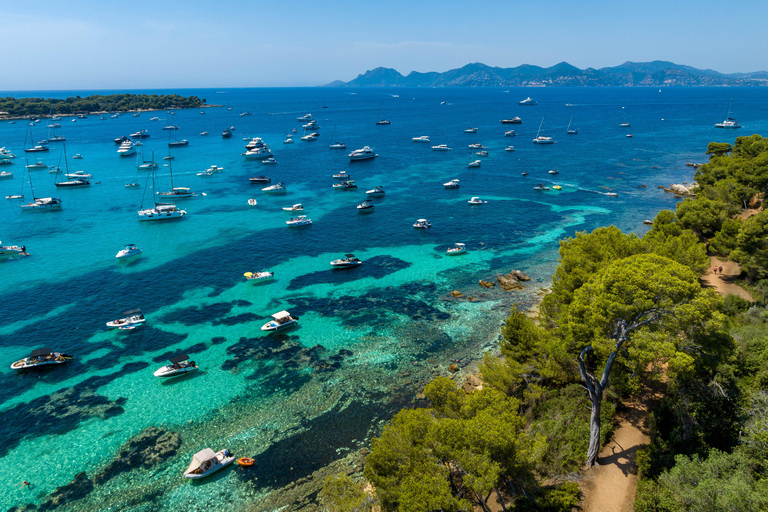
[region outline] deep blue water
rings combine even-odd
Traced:
[[[494,345],[499,325],[513,303],[532,304],[537,287],[546,286],[557,262],[558,239],[611,223],[639,234],[660,209],[674,208],[675,199],[656,186],[692,181],[694,170],[684,163],[705,161],[706,144],[768,130],[765,88],[449,89],[306,89],[131,91],[196,95],[222,107],[122,115],[117,119],[61,120],[70,170],[85,170],[101,182],[86,189],[55,189],[53,173],[31,171],[35,195],[62,197],[62,212],[26,213],[5,195],[31,192],[23,171],[28,122],[0,123],[0,145],[17,154],[13,179],[0,180],[0,241],[26,245],[31,256],[0,262],[0,343],[7,362],[0,374],[0,404],[7,420],[0,431],[1,482],[9,487],[25,479],[35,484],[35,491],[4,493],[0,507],[46,502],[50,493],[85,471],[60,510],[188,510],[191,498],[200,510],[213,504],[231,510],[287,505],[273,492],[364,446],[396,409],[408,404],[434,371],[445,373],[452,358],[467,366]],[[160,127],[172,123],[181,128],[170,136],[189,139],[190,147],[173,149],[174,185],[191,187],[199,196],[177,202],[189,213],[182,221],[139,224],[135,211],[150,201],[152,183],[132,158],[118,158],[112,138],[148,128],[143,158],[167,156],[169,134]],[[203,485],[190,485],[180,477],[193,454],[206,446],[255,457],[259,463],[250,472],[228,468]],[[121,466],[112,464],[121,447],[150,425],[178,433],[178,446],[155,463]],[[76,355],[71,364],[36,373],[15,374],[8,365],[42,345]],[[173,383],[159,382],[151,374],[170,355],[182,349],[194,357],[202,371]],[[476,281],[518,268],[532,276],[527,292],[512,294],[479,288]],[[130,307],[142,307],[148,324],[131,332],[105,330],[104,323]],[[277,166],[242,159],[244,136],[261,136],[274,152]],[[267,337],[258,328],[282,308],[301,316],[299,328]],[[283,222],[292,216],[281,207],[302,202],[314,225],[291,230]],[[262,173],[287,184],[287,194],[270,196],[247,180]],[[318,141],[304,143],[298,116],[311,112],[322,127]],[[376,184],[386,188],[373,213],[360,215],[355,207]],[[365,261],[360,268],[333,272],[328,262],[350,251]],[[359,185],[357,191],[334,191],[332,174],[346,170]],[[145,252],[131,262],[118,262],[113,256],[126,243],[137,243]],[[732,115],[745,127],[737,132],[716,129],[733,97]],[[372,161],[350,162],[345,154],[368,144],[380,156]],[[64,167],[62,145],[29,158]],[[274,269],[274,282],[246,283],[243,272]],[[36,91],[30,95],[50,97],[85,96],[99,91]],[[156,189],[170,189],[169,168],[163,165],[155,174]],[[532,144],[543,118],[542,132],[558,141],[549,147]],[[456,242],[467,243],[468,254],[448,258],[444,251]],[[476,141],[488,147],[489,157],[477,156],[466,147]],[[47,119],[31,127],[35,140],[47,136]],[[472,302],[447,298],[454,288],[480,300]],[[225,171],[208,178],[195,175],[215,163]],[[423,216],[433,222],[430,230],[413,230],[412,223]],[[562,185],[562,191],[534,191],[537,183]],[[500,125],[499,119],[522,116],[523,125]],[[348,150],[329,150],[333,132]],[[432,144],[415,144],[410,138],[429,134]],[[459,190],[445,190],[442,183],[459,178]],[[221,130],[234,125],[235,137],[222,140]],[[538,106],[517,106],[528,95],[539,101]],[[473,195],[488,201],[479,207],[466,204]],[[451,152],[432,152],[435,144],[449,144]],[[579,135],[565,135],[571,117]],[[468,161],[480,158],[481,168],[467,168]],[[282,142],[295,127],[294,145]],[[479,128],[477,134],[462,133],[469,125]],[[124,188],[133,180],[142,183],[139,189]],[[382,116],[393,124],[375,126]]]

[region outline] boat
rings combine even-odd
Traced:
[[[470,168],[476,167],[480,167],[481,165],[481,160],[476,160],[469,162],[467,166]]]
[[[224,168],[220,167],[217,166],[217,165],[213,165],[206,170],[207,171],[211,173],[216,173],[223,172]]]
[[[254,177],[250,178],[249,180],[251,184],[271,183],[271,179],[267,176],[260,175],[262,176]]]
[[[0,162],[0,166],[13,165],[14,163],[12,160],[8,159],[1,159]]]
[[[277,164],[277,162],[273,157],[269,157],[263,160],[262,159],[262,164],[265,165],[273,165]]]
[[[171,182],[171,190],[164,192],[157,192],[157,195],[163,200],[183,199],[186,198],[193,197],[193,193],[190,188],[186,187],[174,187],[172,167],[171,163],[169,163],[169,170]]]
[[[296,118],[297,121],[301,121],[303,122],[312,120],[313,118],[312,114],[306,114],[306,115],[299,117]]]
[[[241,117],[253,115],[251,112],[247,111],[240,113],[239,116]]]
[[[0,147],[0,159],[11,159],[16,158],[16,155],[9,151],[4,147]]]
[[[73,154],[73,159],[83,159],[84,157],[80,154],[79,153],[74,155]]]
[[[357,205],[358,212],[368,212],[372,211],[375,207],[371,202],[370,200],[364,200],[362,203]]]
[[[10,195],[4,197],[7,199],[17,199],[22,198],[25,196],[22,194],[19,194],[15,195]]]
[[[578,128],[571,128],[573,117],[574,116],[572,116],[569,122],[569,124],[567,128],[567,134],[571,135],[576,134],[578,134]]]
[[[331,187],[342,190],[356,189],[358,187],[357,186],[354,180],[350,180],[348,181],[342,181],[338,183],[334,183]]]
[[[272,193],[282,193],[286,192],[286,188],[284,184],[282,183],[277,183],[277,184],[266,187],[262,189],[263,192]]]
[[[186,210],[182,210],[172,203],[159,203],[155,201],[155,194],[152,194],[153,208],[143,208],[144,197],[146,196],[147,188],[145,188],[142,202],[141,209],[137,212],[139,221],[154,221],[165,220],[180,219],[187,214]],[[155,182],[154,169],[152,172],[152,190],[155,190]]]
[[[47,165],[40,161],[37,162],[33,164],[29,164],[25,165],[25,168],[29,170],[34,170],[47,169],[48,167]]]
[[[160,118],[155,116],[155,117],[150,118],[150,121],[159,121],[160,119]]]
[[[270,316],[274,319],[261,326],[261,330],[266,331],[275,331],[285,329],[297,325],[299,317],[294,317],[287,311],[283,310]]]
[[[312,134],[308,134],[301,137],[301,140],[306,141],[312,141],[317,140],[318,136],[318,134],[316,133],[310,133]]]
[[[187,374],[198,370],[198,366],[190,358],[186,353],[179,353],[169,358],[170,364],[164,366],[153,372],[153,376],[161,378],[170,377]]]
[[[9,179],[13,177],[13,173],[8,171],[0,171],[0,179]]]
[[[288,221],[285,222],[288,227],[298,227],[312,224],[312,220],[307,218],[305,215],[300,215],[295,218],[292,218]]]
[[[265,269],[259,272],[248,272],[244,273],[244,277],[249,281],[258,282],[263,281],[270,280],[274,278],[274,272],[267,270],[269,269]]]
[[[213,173],[209,170],[205,170],[195,174],[198,176],[213,176]]]
[[[346,149],[346,144],[342,142],[338,141],[336,133],[336,127],[334,124],[334,130],[332,136],[332,140],[337,141],[335,142],[334,142],[329,145],[329,149]]]
[[[174,125],[172,125],[162,126],[162,130],[178,130],[179,128],[178,126]]]
[[[63,157],[66,169],[65,176],[70,179],[67,181],[59,182],[57,181],[59,168],[58,167],[54,184],[57,188],[75,188],[88,186],[92,185],[89,179],[91,176],[81,171],[79,173],[69,173],[66,152],[66,146],[63,147]]]
[[[282,209],[285,211],[304,211],[304,208],[300,202],[289,207],[283,207]]]
[[[462,254],[466,252],[466,247],[464,243],[456,243],[455,242],[454,247],[448,248],[446,252],[448,256],[449,255],[457,255]]]
[[[421,136],[412,138],[413,143],[414,142],[425,143],[429,143],[431,142],[429,136],[425,135]]]
[[[537,133],[537,138],[533,139],[533,143],[538,144],[553,144],[555,141],[550,137],[540,135],[541,129],[543,125],[544,121],[544,117],[542,117],[542,121],[541,121],[539,129]]]
[[[460,187],[458,179],[454,179],[450,181],[443,184],[445,188],[449,188],[451,189]]]
[[[515,146],[507,146],[509,147],[505,148],[505,151],[509,152],[513,152],[517,150],[513,147]]]
[[[303,130],[313,130],[313,131],[321,128],[321,127],[315,120],[311,120],[306,124],[302,125]]]
[[[471,127],[464,130],[464,133],[467,133],[472,134],[477,133],[478,129],[479,128],[475,128]]]
[[[373,189],[366,191],[366,194],[370,196],[380,196],[385,195],[385,191],[383,187],[382,186],[378,186],[374,189]]]
[[[62,364],[72,359],[72,356],[58,352],[54,352],[49,348],[43,348],[32,351],[29,357],[16,361],[10,365],[12,370],[23,370]]]
[[[27,204],[19,205],[20,208],[24,211],[38,211],[61,210],[62,206],[62,202],[60,198],[50,197],[39,198],[35,197],[31,179],[31,173],[28,172],[29,182],[32,193],[33,201]]]
[[[246,152],[241,154],[245,159],[250,160],[263,160],[272,157],[273,155],[270,149],[266,147],[260,147]]]
[[[468,148],[473,149],[488,149],[480,143],[479,143],[468,144]]]
[[[139,154],[137,157],[137,170],[143,171],[147,171],[154,170],[159,168],[159,164],[154,160],[154,150],[152,153],[152,157],[150,161],[145,160],[143,154],[143,150],[140,154],[142,163],[138,163]]]
[[[140,184],[137,182],[133,182],[125,185],[126,188],[140,188]]]
[[[47,142],[62,142],[66,141],[66,138],[62,136],[57,135],[53,135],[47,139],[46,138]]]
[[[505,137],[512,137],[516,136],[516,134],[515,130],[507,130],[509,131],[505,131]]]
[[[472,205],[479,205],[485,203],[478,197],[472,197],[469,201],[468,199],[468,203]]]
[[[242,140],[249,140],[248,144],[245,146],[246,150],[252,151],[261,148],[267,148],[267,145],[264,143],[262,138],[258,137],[250,138],[246,137]]]
[[[147,138],[151,137],[147,129],[143,129],[129,135],[133,139],[141,139]]]
[[[344,268],[348,268],[358,266],[362,264],[362,261],[353,254],[346,254],[344,258],[337,259],[330,262],[330,265],[334,267],[339,269]]]
[[[225,128],[222,132],[222,137],[225,138],[231,138],[233,135],[232,131],[228,128]]]
[[[513,117],[513,118],[501,120],[501,124],[522,124],[522,119],[519,117]]]
[[[553,185],[552,189],[557,190],[561,190],[562,188],[562,186],[558,185]]]
[[[521,174],[523,176],[528,176],[529,173],[528,172],[524,170]]]
[[[374,158],[378,156],[369,146],[364,146],[363,148],[355,150],[348,154],[348,158],[352,161],[365,160]]]
[[[619,195],[616,193],[611,191],[611,192],[606,193],[605,195],[612,197],[616,197]]]
[[[123,142],[131,140],[128,136],[123,135],[112,140],[116,143],[114,144],[122,144]]]
[[[632,138],[633,136],[633,134],[627,134],[626,137],[628,138]]]
[[[432,149],[434,151],[449,151],[453,149],[449,147],[445,144],[439,144],[441,145],[432,146],[431,150]]]
[[[556,168],[551,169],[553,170],[548,171],[549,174],[554,175],[559,174],[559,170]]]
[[[729,105],[725,120],[720,123],[716,123],[714,126],[718,128],[731,129],[736,129],[741,128],[740,124],[734,119],[730,117],[731,113],[732,99],[729,103]]]
[[[184,147],[189,145],[189,141],[186,139],[178,140],[178,139],[172,142],[168,142],[168,147],[171,148],[180,147]]]
[[[283,142],[283,144],[293,144],[294,142],[292,134],[288,134]]]
[[[340,171],[339,173],[332,175],[333,178],[338,179],[347,179],[351,176],[349,174],[343,171]]]
[[[539,103],[537,101],[532,99],[531,97],[527,97],[525,100],[521,100],[518,104],[522,106],[531,106],[536,105]]]
[[[630,127],[630,123],[626,122],[624,122],[619,125],[621,127]]]
[[[47,125],[48,128],[61,128],[61,124],[59,123],[52,123]]]
[[[200,479],[206,477],[232,463],[235,459],[227,449],[216,452],[209,448],[207,448],[194,455],[192,461],[184,473],[184,478],[193,479]]]
[[[426,229],[431,227],[431,223],[426,219],[418,219],[413,225],[414,228],[422,228]]]
[[[377,125],[391,125],[390,121],[383,116],[383,99],[381,105],[380,109],[379,118],[380,120],[375,123]]]
[[[24,246],[13,245],[9,246],[3,246],[0,241],[0,257],[6,257],[20,255],[26,255],[26,247]]]
[[[126,244],[124,248],[117,253],[115,257],[117,259],[124,259],[133,257],[139,255],[143,251],[134,244]]]
[[[107,328],[111,328],[127,326],[135,326],[140,325],[146,322],[146,320],[140,309],[136,308],[137,309],[127,310],[122,312],[123,317],[106,323]]]
[[[126,157],[135,154],[136,150],[131,140],[126,140],[121,143],[117,151],[118,156],[122,157]]]
[[[209,135],[207,131],[204,131],[199,133],[200,136],[205,136]]]
[[[488,151],[483,150],[483,151],[476,152],[476,155],[485,157],[489,156],[489,155]]]
[[[390,121],[386,119],[382,119],[382,120],[376,122],[375,124],[378,125],[390,125],[391,123]]]
[[[247,201],[250,207],[251,206],[253,207],[258,205],[257,201],[255,198],[251,198]]]
[[[535,185],[534,190],[540,190],[544,191],[545,190],[549,190],[549,187],[544,186],[543,184],[540,184],[536,186]]]
[[[49,150],[50,149],[46,146],[42,145],[37,145],[31,148],[25,148],[24,151],[27,152],[48,152]]]

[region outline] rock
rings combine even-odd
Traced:
[[[450,295],[456,298],[462,297],[465,296],[461,292],[457,290],[454,290],[450,292]]]
[[[501,286],[503,290],[508,292],[517,289],[524,289],[524,287],[518,280],[512,272],[508,273],[510,274],[497,276],[497,280]]]
[[[530,281],[530,279],[526,274],[519,270],[515,270],[510,273],[512,274],[516,277],[518,281]]]
[[[463,391],[468,394],[472,393],[476,390],[480,390],[483,388],[482,381],[475,375],[471,374],[467,376],[464,384],[462,386]]]
[[[493,282],[483,280],[479,280],[479,285],[485,288],[493,288],[495,285],[495,283]]]
[[[415,397],[416,397],[417,400],[424,400],[426,399],[426,395],[423,393],[417,393]]]
[[[48,496],[46,501],[38,509],[42,511],[54,510],[60,506],[63,506],[69,502],[86,497],[94,488],[93,482],[88,478],[85,472],[81,472],[76,474],[73,481],[56,489]]]
[[[448,370],[449,372],[454,373],[459,371],[459,368],[457,364],[453,363],[449,365]]]

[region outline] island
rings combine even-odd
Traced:
[[[62,99],[29,97],[23,98],[5,97],[0,99],[0,118],[14,118],[34,116],[43,117],[54,115],[69,115],[84,114],[96,112],[120,112],[194,108],[208,106],[206,99],[201,99],[196,96],[183,97],[177,94],[164,95],[152,94],[125,94],[78,96]]]

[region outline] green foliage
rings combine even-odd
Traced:
[[[579,485],[574,482],[563,482],[556,485],[540,488],[535,494],[526,496],[520,496],[515,505],[514,512],[570,512],[578,507],[581,495]]]
[[[715,232],[719,230],[727,217],[727,213],[726,204],[719,200],[711,200],[703,196],[694,199],[687,199],[678,203],[676,211],[680,224],[684,227],[691,230],[700,235],[707,237],[713,236]]]
[[[719,156],[723,156],[728,153],[732,150],[731,144],[727,143],[718,143],[712,142],[708,144],[706,155],[713,155],[709,158],[711,158]]]
[[[742,270],[746,271],[751,281],[768,277],[768,211],[764,210],[758,214],[750,217],[742,223],[740,231],[736,238],[737,248],[731,252],[732,259],[740,263]]]
[[[178,108],[195,108],[205,103],[205,100],[201,100],[195,96],[184,97],[176,94],[168,95],[156,95],[115,94],[113,95],[94,95],[83,98],[79,96],[62,99],[26,98],[16,98],[10,97],[0,98],[0,112],[6,112],[11,116],[47,116],[52,110],[54,114],[62,114],[87,113],[101,111],[118,111]]]
[[[729,255],[737,246],[737,238],[742,226],[743,221],[737,218],[729,219],[724,220],[720,230],[710,241],[709,249],[713,254],[724,255]]]
[[[733,294],[729,294],[725,296],[723,303],[723,312],[730,316],[734,316],[740,313],[746,312],[749,308],[751,304],[749,301],[739,296]]]
[[[324,482],[321,494],[321,501],[326,512],[368,512],[375,501],[364,489],[362,484],[354,481],[347,474],[329,475]]]

